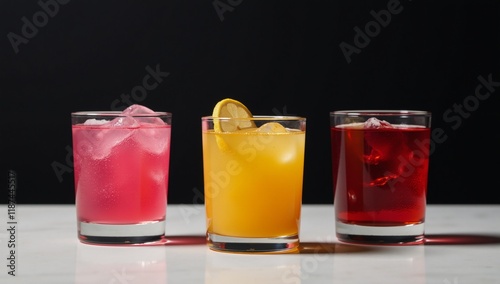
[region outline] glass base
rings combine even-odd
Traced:
[[[294,235],[282,237],[270,238],[254,238],[232,237],[225,236],[209,233],[207,233],[207,241],[210,249],[219,251],[236,252],[284,252],[297,249],[299,245],[299,240],[298,235]]]
[[[146,222],[134,224],[105,224],[99,223],[79,222],[78,227],[78,236],[80,240],[85,243],[98,244],[141,244],[160,240],[164,237],[165,231],[165,220],[160,221]]]
[[[368,226],[344,223],[337,220],[336,225],[336,234],[339,241],[350,243],[363,244],[386,244],[390,245],[405,244],[409,245],[414,244],[422,244],[424,241],[424,223],[420,223],[400,226]]]

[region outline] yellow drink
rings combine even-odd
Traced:
[[[240,130],[233,132],[214,132],[210,126],[204,125],[202,134],[205,187],[205,201],[207,224],[207,234],[214,234],[220,236],[248,238],[274,238],[294,236],[298,238],[300,227],[305,139],[305,120],[299,123],[297,128],[282,132],[268,132],[254,128]]]

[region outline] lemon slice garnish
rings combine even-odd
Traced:
[[[266,133],[286,133],[288,132],[286,128],[279,123],[275,122],[268,122],[261,126],[256,130],[257,132]]]
[[[240,118],[243,120],[234,120],[214,119],[214,130],[217,132],[232,132],[243,129],[252,128],[256,127],[254,122],[250,120],[245,120],[245,118],[251,118],[252,114],[246,106],[240,102],[233,99],[227,98],[218,102],[215,106],[213,110],[212,116],[215,118]]]
[[[226,98],[218,102],[215,106],[212,114],[214,126],[214,133],[229,132],[236,132],[254,129],[257,127],[254,122],[250,120],[245,120],[245,118],[251,118],[252,114],[245,105],[238,101],[230,98]],[[231,148],[223,139],[222,135],[216,135],[216,141],[219,148],[224,152],[230,152]],[[225,118],[240,118],[243,120],[231,120]]]

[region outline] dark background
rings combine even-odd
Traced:
[[[200,117],[210,114],[216,102],[225,97],[241,100],[255,114],[291,114],[307,116],[308,122],[303,203],[333,203],[328,112],[341,109],[413,109],[430,110],[433,114],[432,127],[444,132],[448,139],[435,144],[431,156],[428,193],[428,203],[500,203],[498,196],[499,125],[500,63],[500,1],[356,1],[263,1],[259,0],[157,1],[26,1],[0,0],[0,109],[3,119],[1,135],[3,189],[0,193],[0,202],[6,203],[8,188],[7,177],[10,169],[17,173],[17,203],[74,203],[74,193],[72,165],[70,112],[82,110],[106,110],[126,107],[121,94],[130,95],[148,73],[146,67],[170,73],[155,88],[140,96],[130,97],[130,102],[173,113],[169,203],[200,203],[203,190]],[[358,42],[360,52],[351,54],[349,64],[340,47],[342,42],[355,47],[356,26],[363,31],[367,25],[372,28],[370,41]],[[371,11],[387,10],[388,4],[399,8],[383,26],[374,26]],[[37,31],[23,36],[24,16],[31,23],[38,23]],[[481,84],[480,76],[494,83],[488,88]],[[48,3],[52,15],[44,11],[40,3]],[[17,37],[17,53],[11,41],[14,33]],[[479,98],[474,94],[478,85],[483,96]]]

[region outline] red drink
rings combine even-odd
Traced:
[[[154,123],[139,121],[131,117],[121,117],[112,121],[96,120],[90,123],[76,123],[72,127],[74,158],[74,172],[77,215],[81,240],[100,242],[130,242],[129,237],[142,237],[139,231],[144,231],[145,236],[156,237],[163,235],[166,210],[168,182],[171,126],[165,123]],[[101,235],[98,228],[103,226],[115,226],[112,230],[119,231],[116,236],[112,233]],[[148,233],[148,224],[159,223],[151,229],[157,233]],[[118,237],[118,240],[106,239],[111,237]],[[136,230],[133,225],[138,225]]]
[[[418,125],[404,125],[390,124],[385,122],[373,128],[367,123],[339,124],[331,127],[332,156],[333,166],[334,202],[337,221],[339,239],[349,241],[359,240],[369,242],[373,239],[379,242],[390,242],[391,237],[395,240],[401,237],[399,242],[404,242],[407,233],[397,233],[393,237],[394,229],[384,230],[384,228],[392,228],[423,225],[425,218],[426,199],[429,153],[428,143],[430,136],[430,128]]]

